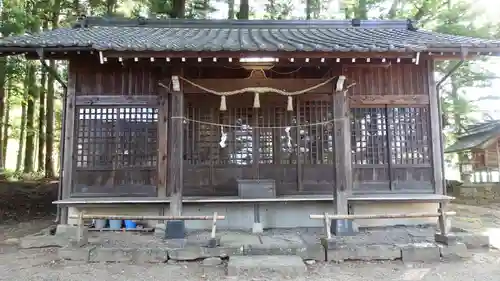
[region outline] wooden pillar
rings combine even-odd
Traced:
[[[442,122],[440,112],[440,99],[437,92],[434,74],[434,63],[432,58],[427,58],[427,64],[430,105],[429,104],[430,120],[431,139],[430,143],[432,152],[432,167],[433,181],[435,194],[445,194],[446,191],[443,184],[444,180],[443,161],[444,156],[443,151],[443,140],[441,126]]]
[[[157,168],[158,173],[157,178],[157,195],[159,198],[163,198],[167,197],[167,182],[168,152],[168,140],[169,106],[169,94],[167,90],[162,87],[160,87],[159,93],[160,97],[160,101],[158,111],[158,145]]]
[[[72,188],[74,180],[73,180],[75,169],[75,151],[74,147],[75,141],[75,119],[76,111],[75,107],[76,85],[76,76],[75,69],[70,63],[68,71],[68,80],[66,94],[65,117],[63,126],[64,130],[64,135],[63,146],[60,150],[64,152],[61,169],[62,181],[61,199],[69,199]],[[68,224],[68,211],[67,207],[61,207],[61,224]]]
[[[335,92],[333,95],[333,113],[335,119],[334,124],[334,155],[335,185],[333,197],[334,197],[334,205],[336,214],[348,214],[348,202],[347,197],[352,191],[352,171],[351,148],[351,140],[350,113],[347,92]],[[350,221],[344,220],[338,220],[334,222],[335,224],[335,234],[340,235],[347,232],[351,232],[352,230]]]
[[[169,139],[168,166],[168,195],[170,198],[170,216],[180,216],[182,213],[182,201],[183,179],[183,159],[184,125],[184,96],[183,92],[182,81],[179,81],[180,87],[179,91],[172,90],[170,101],[170,110],[171,114]],[[182,76],[182,69],[176,68],[172,75],[177,76]]]

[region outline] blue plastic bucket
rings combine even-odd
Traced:
[[[110,229],[118,230],[121,229],[122,225],[122,220],[109,220],[109,225]]]
[[[130,220],[124,220],[126,230],[127,229],[134,229],[138,226],[137,225],[134,221]]]
[[[106,224],[107,224],[107,220],[105,219],[96,219],[94,223],[95,230],[96,229],[101,229],[105,228]]]

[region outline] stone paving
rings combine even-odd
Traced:
[[[335,237],[329,240],[322,238],[323,229],[292,229],[268,230],[261,234],[257,234],[241,231],[221,231],[217,233],[219,243],[217,247],[210,246],[210,233],[206,231],[190,232],[186,239],[176,240],[165,240],[160,237],[150,234],[143,234],[135,232],[90,232],[89,243],[83,247],[65,246],[71,243],[60,242],[59,257],[63,259],[90,262],[129,262],[141,264],[148,263],[158,263],[170,261],[195,261],[210,258],[226,259],[231,257],[248,256],[295,256],[305,260],[341,262],[347,260],[393,260],[400,259],[406,262],[437,261],[443,257],[448,258],[464,258],[468,256],[467,248],[480,248],[488,245],[488,237],[478,236],[471,236],[465,232],[459,233],[458,244],[451,246],[440,245],[434,242],[435,227],[421,226],[419,227],[395,227],[380,229],[364,230],[353,236]],[[19,244],[25,246],[31,243],[40,248],[40,241],[27,237]],[[47,238],[48,247],[57,245],[57,237],[64,238],[62,234]]]

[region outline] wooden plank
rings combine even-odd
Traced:
[[[61,168],[61,172],[63,180],[62,187],[62,195],[61,197],[63,200],[69,198],[72,190],[73,181],[73,177],[75,173],[74,157],[76,150],[74,149],[75,139],[75,118],[76,112],[75,105],[76,83],[76,73],[74,67],[70,64],[68,72],[68,79],[66,95],[65,114],[65,118],[63,126],[65,131],[64,134],[63,148],[64,152],[63,164]],[[61,223],[67,223],[68,217],[68,213],[67,208],[61,208]]]
[[[403,106],[420,105],[427,105],[430,103],[428,95],[353,95],[349,97],[349,102],[350,106],[371,105],[375,106],[382,105],[399,105]]]
[[[158,154],[157,158],[158,168],[157,186],[158,192],[157,194],[159,198],[163,198],[167,197],[167,182],[168,152],[168,134],[169,100],[169,96],[166,91],[163,87],[159,87],[159,91],[161,98],[158,114]]]
[[[180,91],[173,91],[170,98],[171,102],[170,110],[171,114],[170,124],[169,143],[170,143],[168,157],[169,161],[168,166],[169,175],[168,176],[168,194],[170,197],[170,215],[175,216],[180,216],[182,213],[182,201],[183,179],[183,150],[184,134],[183,121],[182,117],[184,117],[184,95],[183,91],[184,83],[180,81]],[[183,74],[183,68],[178,66],[173,69],[173,75],[182,76]]]
[[[334,124],[334,134],[335,168],[335,184],[334,197],[336,214],[348,214],[348,205],[347,198],[352,191],[352,171],[351,148],[351,135],[350,112],[348,102],[347,92],[337,92],[333,94],[333,115],[335,119]]]
[[[297,171],[297,187],[299,192],[303,191],[303,167],[302,162],[304,155],[304,154],[300,152],[300,144],[301,136],[300,131],[301,131],[299,127],[298,126],[296,130],[295,140],[297,145],[297,149],[295,153],[297,155],[295,155],[297,159],[296,165]],[[296,125],[297,126],[301,125],[300,124],[300,113],[301,115],[300,108],[300,102],[301,98],[297,96],[295,107],[297,112]]]
[[[433,179],[436,194],[445,194],[444,182],[443,157],[444,159],[443,148],[443,140],[441,126],[441,119],[439,107],[440,99],[437,92],[434,74],[434,62],[431,57],[424,61],[427,65],[428,80],[427,78],[430,100],[430,107],[429,111],[430,113],[431,141],[432,157]]]
[[[250,87],[267,87],[284,90],[289,92],[300,91],[319,84],[325,82],[325,79],[267,79],[263,78],[249,79],[242,78],[244,79],[190,79],[191,82],[204,87],[208,89],[223,92],[237,90]],[[188,83],[184,83],[184,94],[204,93],[204,91]],[[307,93],[321,93],[326,94],[331,93],[331,84],[336,80],[323,86],[310,91]]]
[[[159,101],[158,96],[149,95],[141,96],[129,96],[107,95],[88,95],[84,96],[76,96],[76,105],[102,105],[100,106],[109,105],[158,105]]]

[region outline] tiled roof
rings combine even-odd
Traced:
[[[0,49],[27,48],[88,48],[101,51],[113,50],[118,51],[170,51],[174,52],[189,51],[276,51],[327,52],[409,52],[446,50],[452,52],[458,51],[462,48],[477,48],[495,51],[500,51],[500,40],[490,40],[443,34],[415,29],[409,20],[375,20],[351,21],[343,20],[321,21],[269,21],[263,20],[253,21],[217,20],[147,20],[143,19],[125,20],[94,18],[87,18],[70,28],[62,28],[33,35],[11,37],[0,40]]]
[[[463,151],[468,150],[475,148],[483,148],[485,144],[489,143],[489,141],[500,136],[500,120],[493,120],[469,126],[466,130],[465,133],[459,137],[455,143],[448,147],[445,151],[447,153]]]

